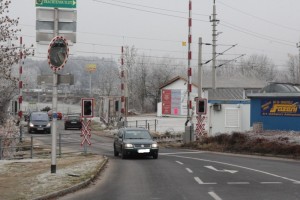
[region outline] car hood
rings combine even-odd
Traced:
[[[126,143],[135,144],[151,144],[156,143],[152,140],[148,139],[126,139],[122,142]]]
[[[50,122],[48,121],[42,121],[39,120],[35,121],[31,121],[32,124],[37,125],[46,125]]]

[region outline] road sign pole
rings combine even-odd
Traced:
[[[53,78],[52,103],[52,132],[52,142],[51,161],[51,173],[56,173],[56,155],[57,139],[56,134],[57,136],[57,119],[56,115],[57,111],[57,73],[55,69],[53,72]],[[54,17],[54,37],[58,36],[58,8],[54,8],[55,12]]]

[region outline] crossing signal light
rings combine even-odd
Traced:
[[[197,100],[197,104],[196,108],[197,110],[197,114],[206,114],[207,106],[207,99],[199,99]]]
[[[92,118],[93,116],[93,103],[94,99],[82,99],[82,117],[85,118]]]

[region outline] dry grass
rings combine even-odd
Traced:
[[[237,132],[230,135],[228,134],[222,134],[212,137],[200,138],[202,139],[188,144],[183,144],[182,147],[186,147],[194,149],[203,150],[225,152],[253,154],[268,155],[289,157],[293,158],[300,159],[300,144],[294,142],[290,142],[288,137],[283,137],[283,136],[275,138],[270,139],[262,137],[250,137],[250,135],[243,133],[237,133]]]
[[[50,159],[24,160],[14,161],[1,161],[0,170],[0,187],[1,199],[32,199],[51,193],[68,188],[88,179],[95,175],[99,169],[99,167],[104,160],[103,156],[95,155],[80,155],[72,157],[68,157],[57,159],[56,165],[58,166],[55,174],[51,174],[50,169],[51,163]]]

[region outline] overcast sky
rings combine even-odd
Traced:
[[[113,58],[117,59],[120,55],[120,45],[135,46],[140,53],[157,58],[168,56],[187,62],[187,46],[182,46],[182,41],[187,41],[188,33],[188,0],[77,0],[77,42],[70,50],[73,55],[95,56]],[[288,58],[287,54],[298,55],[296,44],[300,38],[300,0],[216,0],[217,18],[220,22],[217,27],[219,34],[217,40],[217,53],[220,53],[235,44],[238,44],[217,59],[233,59],[242,54],[246,54],[245,58],[254,54],[265,55],[271,59],[277,67],[283,68]],[[213,0],[192,0],[192,15],[192,31],[193,41],[192,46],[193,60],[192,64],[197,66],[198,46],[198,38],[202,36],[203,42],[211,43],[212,37],[212,25],[209,21],[209,17],[212,13],[213,5]],[[36,13],[35,0],[13,0],[10,9],[10,15],[14,17],[20,17],[20,22],[24,43],[36,45],[38,51],[37,58],[46,58],[46,47],[35,44],[35,33]],[[203,61],[211,58],[211,46],[203,46]]]

